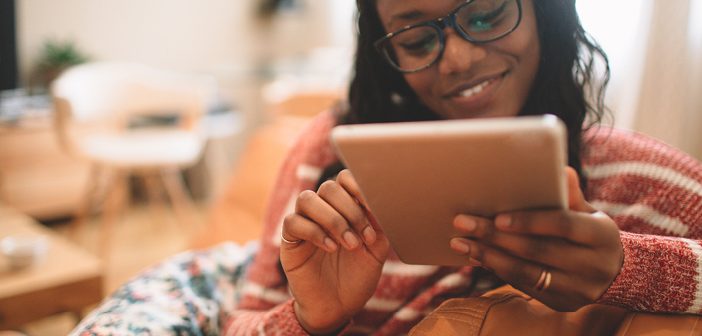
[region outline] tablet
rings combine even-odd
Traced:
[[[566,131],[562,122],[554,115],[485,119],[346,125],[337,126],[332,130],[331,139],[339,158],[353,174],[371,211],[386,234],[394,250],[403,262],[411,264],[440,265],[467,265],[468,258],[456,254],[449,246],[449,239],[460,235],[452,226],[453,217],[461,213],[490,217],[502,212],[530,209],[554,209],[567,207],[565,168],[567,164],[566,153]]]

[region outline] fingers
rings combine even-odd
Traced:
[[[333,207],[346,221],[356,233],[360,235],[366,243],[371,244],[376,241],[376,234],[370,224],[363,209],[359,205],[349,192],[341,184],[334,181],[325,181],[320,187],[317,194],[327,203]]]
[[[354,198],[365,208],[367,208],[367,205],[361,193],[360,188],[351,173],[348,169],[343,169],[337,176],[336,181]]]
[[[306,190],[299,195],[296,204],[296,208],[295,212],[317,224],[325,231],[338,243],[342,245],[347,249],[352,250],[360,246],[361,242],[358,237],[351,228],[348,221],[333,207],[323,199],[316,193],[310,190]]]
[[[492,220],[485,218],[480,217],[461,214],[455,217],[453,223],[454,227],[459,231],[473,237],[484,238],[488,238],[493,234],[494,230],[494,225]]]
[[[454,227],[466,237],[478,240],[482,243],[487,244],[505,251],[512,255],[517,256],[523,259],[560,268],[564,266],[561,256],[564,251],[572,253],[574,249],[583,249],[583,248],[566,243],[560,239],[527,235],[507,233],[494,230],[494,225],[491,220],[478,217],[463,215],[458,215],[454,221]],[[469,244],[459,238],[455,238],[449,243],[453,250],[461,254],[470,254]]]
[[[592,259],[599,259],[597,250],[609,250],[608,246],[619,246],[618,229],[610,218],[600,212],[592,214],[567,211],[534,211],[499,215],[494,222],[488,219],[465,215],[456,216],[453,226],[464,237],[486,244],[523,259],[567,271],[574,271],[579,268],[591,269]],[[455,252],[465,255],[468,251],[465,245],[458,241],[449,244]]]
[[[327,235],[325,231],[320,228],[317,224],[304,217],[294,213],[284,217],[282,238],[292,243],[281,244],[282,247],[287,248],[295,248],[307,243],[311,243],[320,248],[330,253],[334,252],[338,249],[338,245],[331,239]]]
[[[358,186],[348,170],[344,170],[338,176],[336,181],[327,181],[321,184],[319,189],[316,193],[310,190],[302,191],[295,202],[295,214],[307,220],[306,224],[316,225],[315,235],[319,231],[323,232],[334,242],[349,250],[357,249],[364,241],[367,245],[371,245],[377,240],[378,235],[370,223],[365,209],[362,204],[363,200]],[[305,239],[309,236],[302,237],[288,232],[284,226],[283,235],[288,242],[292,238]],[[301,222],[299,218],[292,216],[289,221],[297,226]],[[325,250],[329,251],[330,243],[325,245],[322,238],[322,245],[326,246]],[[319,237],[315,236],[315,245],[320,243]],[[311,235],[311,230],[305,232]]]
[[[609,218],[598,213],[593,214],[580,212],[555,210],[557,211],[535,211],[517,212],[498,215],[495,219],[495,230],[517,234],[538,235],[564,239],[578,244],[590,246],[596,246],[603,243],[602,239],[608,231],[605,227],[610,226],[608,222]]]
[[[526,261],[490,246],[466,239],[464,243],[468,245],[469,249],[469,256],[482,264],[482,266],[491,270],[502,279],[508,282],[514,286],[526,291],[536,292],[534,291],[544,266]],[[559,272],[549,268],[552,276],[556,273],[560,274]]]
[[[586,304],[594,302],[602,292],[592,282],[573,271],[567,271],[521,258],[498,248],[475,241],[463,238],[454,238],[454,240],[464,240],[460,243],[466,244],[470,258],[476,260],[484,267],[493,271],[497,276],[519,289],[558,310],[572,311]]]

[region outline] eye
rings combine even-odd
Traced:
[[[408,52],[413,53],[422,53],[429,52],[433,50],[436,44],[436,36],[427,35],[417,40],[409,41],[405,41],[400,43],[400,47]]]
[[[439,39],[438,35],[433,28],[425,27],[415,27],[399,34],[393,38],[393,43],[396,47],[398,53],[412,55],[423,56],[436,50],[439,43]]]
[[[467,6],[457,14],[457,19],[461,28],[471,32],[484,32],[500,27],[501,22],[503,21],[505,10],[507,6],[507,1],[502,2],[498,5],[493,1],[484,1],[480,2],[476,2],[474,6]]]

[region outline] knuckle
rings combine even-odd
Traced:
[[[517,263],[510,267],[506,269],[505,274],[506,278],[511,279],[519,283],[521,283],[525,286],[532,286],[534,285],[531,281],[526,275],[526,266],[522,263]]]
[[[366,224],[366,220],[365,216],[359,208],[359,211],[355,211],[351,214],[349,219],[351,223],[352,224],[357,227],[364,227]]]
[[[534,241],[526,240],[522,240],[517,243],[517,252],[522,256],[528,259],[534,259],[544,255],[546,248],[546,244],[540,243]]]
[[[347,169],[342,169],[337,175],[336,180],[339,181],[345,181],[351,178],[351,174],[349,170]]]
[[[528,211],[523,211],[521,212],[516,212],[511,215],[511,227],[515,230],[521,232],[528,232],[532,231],[532,229],[536,221],[538,221],[538,217],[533,214],[535,213]]]
[[[337,190],[337,186],[338,186],[336,182],[331,180],[327,180],[321,184],[318,190],[319,194],[324,196],[329,195],[333,193]]]
[[[313,243],[317,244],[319,246],[323,246],[325,245],[324,240],[326,237],[327,236],[322,233],[321,232],[316,234],[315,234],[313,238],[312,239]]]
[[[309,190],[303,190],[298,196],[295,202],[295,212],[302,213],[309,209],[311,205],[317,197],[313,191]]]
[[[293,213],[286,215],[283,219],[283,230],[285,231],[289,230],[293,227],[296,220],[297,215]]]
[[[495,230],[493,229],[493,225],[489,225],[487,221],[485,220],[477,220],[476,234],[482,238],[488,241],[492,241],[496,238],[495,235]]]
[[[470,250],[469,255],[470,253],[471,258],[478,260],[484,261],[485,259],[485,252],[483,248],[478,244],[470,242],[469,241]]]
[[[522,213],[514,213],[510,215],[510,227],[514,230],[520,231],[520,232],[525,230],[528,227],[526,223],[526,216]]]
[[[589,304],[593,303],[599,299],[602,293],[595,287],[593,286],[583,292],[582,296],[580,301],[583,306]]]
[[[303,190],[298,196],[298,203],[308,203],[316,198],[317,196],[315,192],[311,190]]]
[[[296,219],[297,215],[295,213],[291,213],[286,215],[285,215],[283,219],[283,227],[285,228],[290,226]]]
[[[336,215],[331,217],[330,222],[330,230],[338,234],[340,234],[345,231],[348,227],[348,223],[347,222],[343,217],[339,215]]]

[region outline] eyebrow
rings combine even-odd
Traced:
[[[388,27],[393,27],[393,24],[397,21],[406,21],[415,20],[421,18],[425,16],[425,14],[417,10],[412,10],[410,11],[394,15],[391,17],[388,23]]]
[[[397,21],[415,21],[426,17],[426,14],[419,10],[414,9],[406,12],[402,12],[398,14],[392,15],[388,22],[388,27],[393,27],[393,24]],[[468,0],[455,0],[457,6],[463,3],[468,2]],[[427,20],[432,18],[426,18]],[[405,26],[406,24],[401,25]]]

